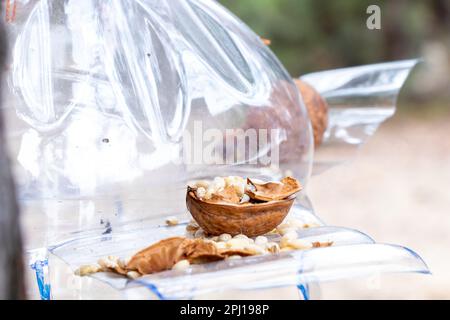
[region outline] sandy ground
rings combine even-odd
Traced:
[[[379,242],[400,244],[412,248],[423,257],[433,274],[431,275],[406,275],[384,276],[378,279],[367,279],[363,281],[349,281],[344,283],[324,286],[322,290],[322,298],[414,299],[450,299],[450,208],[450,117],[445,116],[424,121],[414,117],[396,117],[383,125],[377,133],[360,151],[355,160],[326,172],[313,178],[308,191],[317,212],[328,224],[351,227],[365,232]]]

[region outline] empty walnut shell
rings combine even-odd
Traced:
[[[254,237],[265,234],[271,231],[281,223],[288,213],[295,199],[295,195],[286,199],[259,203],[234,204],[230,203],[214,203],[200,200],[196,197],[195,192],[188,188],[186,199],[187,208],[195,220],[206,233],[213,235],[219,235],[225,233],[233,235],[243,234],[249,237]]]

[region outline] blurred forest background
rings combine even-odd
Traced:
[[[220,0],[220,2],[244,21],[260,36],[271,40],[271,48],[294,77],[310,72],[328,69],[402,59],[423,58],[424,62],[415,70],[412,81],[408,81],[404,99],[409,106],[406,111],[413,111],[437,113],[450,111],[446,103],[450,97],[450,0],[397,0],[393,1],[357,0],[334,1],[330,0]],[[381,9],[381,30],[369,30],[366,26],[366,20],[369,16],[366,12],[368,5],[378,4]],[[425,109],[417,105],[426,101],[429,108]],[[400,108],[403,112],[406,105],[400,104]]]
[[[423,257],[432,272],[433,276],[415,275],[392,275],[363,280],[354,280],[322,286],[322,298],[385,299],[395,298],[434,299],[450,298],[450,257],[447,253],[450,246],[450,11],[450,0],[394,0],[388,1],[358,0],[219,0],[262,37],[271,40],[271,48],[294,77],[314,71],[402,59],[422,58],[423,62],[413,71],[399,97],[397,113],[385,123],[361,150],[357,157],[344,165],[337,166],[313,178],[308,186],[308,192],[316,211],[328,224],[350,227],[366,232],[379,242],[400,244],[413,249]],[[381,7],[381,30],[368,30],[366,26],[367,7],[373,3]],[[285,298],[290,296],[273,294],[269,298]]]

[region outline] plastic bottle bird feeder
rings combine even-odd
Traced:
[[[416,61],[404,61],[322,72],[303,76],[302,80],[316,89],[329,104],[328,122],[321,146],[315,150],[311,123],[297,86],[272,52],[249,28],[217,3],[198,0],[142,1],[86,1],[32,0],[17,4],[16,18],[9,26],[9,35],[13,44],[8,78],[9,90],[4,94],[10,105],[5,111],[9,143],[25,220],[27,245],[30,250],[30,262],[37,274],[42,297],[49,298],[50,284],[54,290],[65,288],[64,281],[58,281],[58,267],[52,268],[53,277],[47,270],[48,257],[62,260],[73,269],[107,255],[126,256],[161,239],[183,235],[188,219],[185,203],[186,187],[189,181],[220,176],[243,176],[276,181],[291,174],[306,187],[313,171],[318,172],[349,157],[348,152],[364,142],[382,121],[394,113],[396,95]],[[428,272],[425,263],[411,250],[395,245],[377,244],[370,237],[355,230],[325,225],[314,213],[306,194],[302,191],[287,216],[317,227],[298,230],[296,236],[306,241],[333,241],[332,247],[303,250],[195,265],[182,272],[175,270],[158,273],[132,280],[107,273],[94,273],[93,278],[108,283],[126,297],[133,289],[148,288],[160,298],[185,298],[227,289],[252,289],[316,283],[384,272]],[[175,226],[165,226],[164,219],[175,215],[182,222]]]

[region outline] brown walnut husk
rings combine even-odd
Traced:
[[[295,84],[301,93],[304,103],[307,109],[308,113],[313,129],[314,139],[314,143],[317,148],[322,142],[324,133],[326,131],[328,124],[328,106],[326,102],[322,96],[311,86],[303,81],[298,79],[294,79]]]

